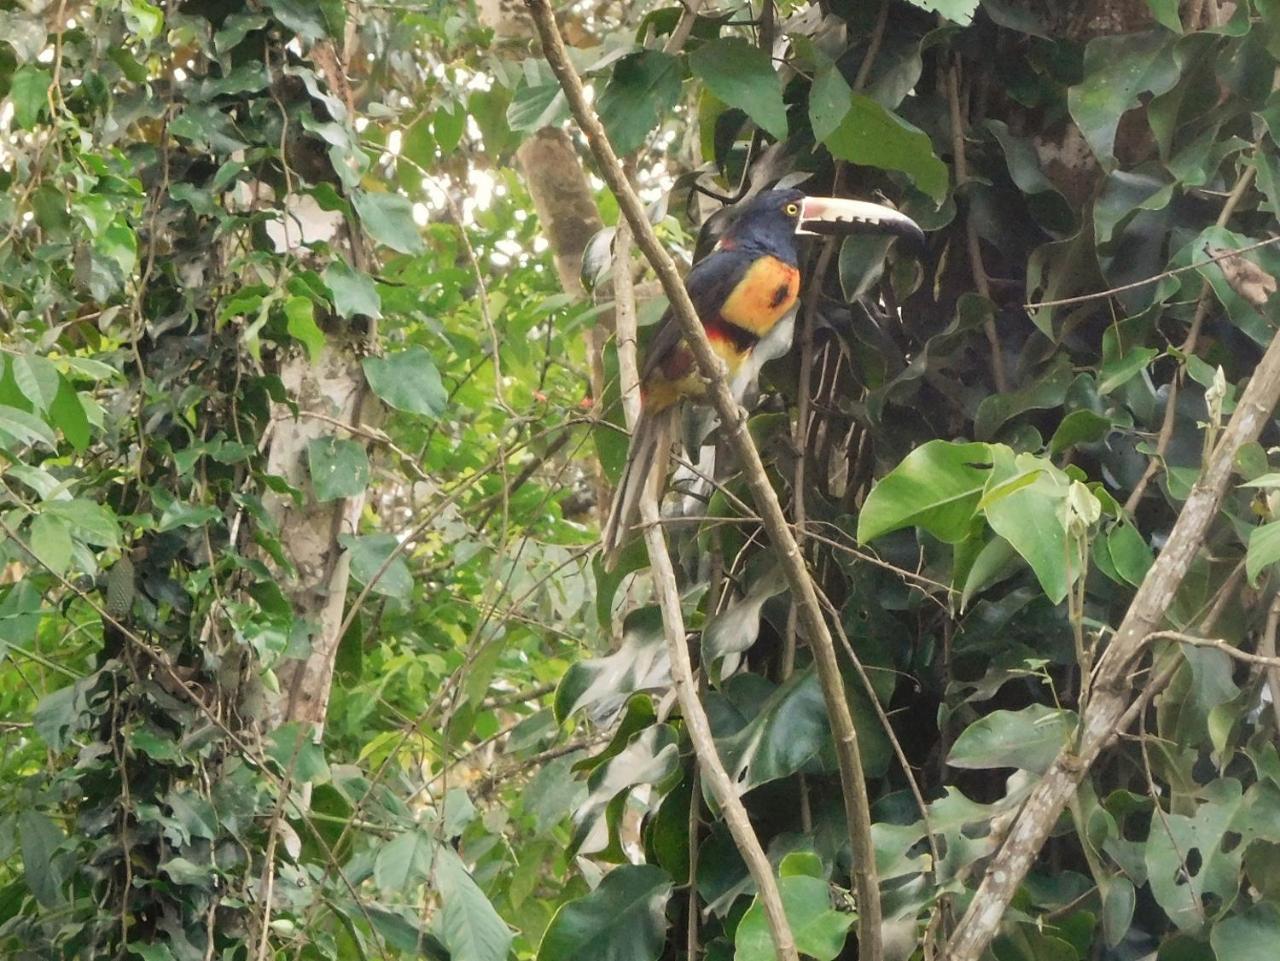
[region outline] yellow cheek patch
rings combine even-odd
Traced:
[[[720,315],[725,321],[761,337],[768,333],[793,305],[799,291],[799,270],[772,256],[763,256],[752,264],[721,307]]]

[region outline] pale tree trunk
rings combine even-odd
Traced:
[[[368,388],[361,363],[365,342],[376,340],[376,327],[372,325],[364,338],[352,332],[329,335],[323,353],[315,363],[300,349],[283,363],[280,379],[298,414],[287,404],[274,405],[271,443],[267,468],[304,494],[301,506],[282,494],[265,499],[266,510],[277,525],[281,542],[294,571],[277,571],[282,592],[290,601],[295,616],[309,626],[309,649],[304,657],[284,661],[276,669],[281,691],[270,713],[273,723],[301,722],[311,724],[318,739],[324,727],[350,578],[349,556],[339,538],[356,533],[368,492],[333,502],[317,503],[308,477],[307,446],[311,440],[335,434],[344,439],[359,439],[340,425],[355,427],[377,421],[381,407]],[[339,56],[327,40],[313,47],[309,55],[333,94],[346,104],[349,123],[355,118],[353,99]],[[358,223],[345,223],[347,259],[356,269],[365,270],[369,258]],[[333,250],[343,248],[335,237]],[[347,43],[349,49],[353,38],[349,31]]]

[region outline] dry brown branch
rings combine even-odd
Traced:
[[[1109,742],[1130,705],[1132,668],[1149,638],[1156,633],[1189,567],[1199,551],[1226,492],[1236,455],[1243,445],[1256,440],[1280,397],[1280,338],[1275,337],[1243,393],[1236,410],[1185,503],[1166,544],[1143,581],[1112,642],[1096,666],[1093,697],[1083,711],[1077,743],[1064,748],[1027,799],[947,947],[946,961],[977,961],[996,934],[1005,911],[1041,849],[1060,814],[1103,747]]]
[[[1259,654],[1254,654],[1241,650],[1222,639],[1196,636],[1174,631],[1158,631],[1148,636],[1148,641],[1159,640],[1170,640],[1195,646],[1219,650],[1233,659],[1272,670],[1280,669],[1280,658]]]
[[[545,0],[526,0],[542,40],[544,54],[566,93],[572,111],[595,156],[600,173],[613,192],[641,250],[658,277],[697,362],[700,373],[708,381],[708,395],[717,410],[727,440],[734,449],[799,608],[801,623],[809,639],[823,690],[839,763],[846,817],[853,851],[854,877],[859,913],[859,952],[866,961],[879,961],[883,957],[881,928],[882,916],[870,829],[870,810],[857,738],[838,665],[834,642],[800,551],[746,427],[746,419],[727,384],[675,264],[654,233],[639,198],[635,195],[594,111],[587,102],[580,78],[568,60],[550,5]],[[659,542],[665,548],[654,503],[646,536],[653,558]],[[661,570],[655,565],[654,580],[662,580]],[[677,646],[684,653],[682,635]],[[780,952],[788,942],[779,941]]]

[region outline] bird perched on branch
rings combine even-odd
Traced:
[[[905,215],[885,206],[842,198],[808,197],[796,189],[766,190],[744,204],[710,253],[693,266],[684,282],[712,347],[732,379],[758,344],[795,305],[800,285],[796,235],[872,233],[896,234],[921,244],[924,235],[918,225]],[[640,495],[646,484],[662,484],[674,436],[679,400],[703,400],[707,388],[678,322],[668,308],[649,347],[640,373],[641,413],[633,431],[627,458],[602,536],[606,569],[611,569],[637,515]]]

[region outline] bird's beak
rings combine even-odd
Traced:
[[[912,219],[890,207],[852,199],[825,197],[806,197],[802,202],[802,210],[795,233],[802,235],[842,235],[864,233],[885,233],[905,237],[918,247],[924,244],[924,233]]]

